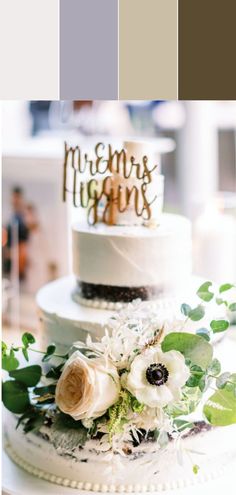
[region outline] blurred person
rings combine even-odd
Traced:
[[[33,203],[27,203],[25,209],[25,221],[27,226],[29,230],[29,232],[33,232],[37,230],[39,227],[39,222],[37,213],[36,208]]]
[[[49,130],[49,111],[51,103],[51,101],[47,101],[46,100],[42,101],[31,101],[29,105],[29,108],[32,119],[32,131],[31,129],[32,136],[35,136],[40,133],[40,132]]]
[[[43,227],[40,221],[38,211],[36,207],[33,203],[27,203],[25,206],[25,220],[29,233],[29,235],[27,265],[27,278],[25,286],[25,290],[29,293],[33,293],[39,289],[48,279],[47,273],[48,261],[48,252],[47,239],[44,232]]]
[[[24,193],[21,187],[17,186],[12,189],[11,196],[12,215],[6,229],[7,233],[6,234],[7,239],[6,244],[4,266],[5,272],[10,275],[13,263],[13,250],[16,246],[18,249],[18,268],[19,278],[21,281],[25,279],[27,262],[27,245],[29,237],[29,230],[25,220],[25,202]]]

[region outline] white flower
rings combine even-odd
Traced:
[[[190,373],[188,368],[185,364],[185,359],[181,353],[173,350],[165,353],[161,351],[160,347],[153,347],[148,348],[142,353],[135,357],[131,365],[130,370],[122,379],[123,385],[126,388],[136,397],[139,402],[151,407],[163,407],[168,404],[181,399],[181,390],[189,377]]]
[[[120,388],[119,381],[119,377],[116,369],[110,360],[103,358],[90,359],[86,357],[80,352],[75,351],[65,365],[61,376],[57,384],[56,391],[56,403],[61,411],[71,416],[76,420],[94,418],[102,416],[110,406],[118,400]]]
[[[145,409],[140,413],[136,415],[132,421],[132,425],[139,429],[143,429],[147,431],[149,430],[151,431],[156,429],[160,430],[164,428],[169,429],[170,428],[169,421],[162,408],[158,407],[153,408],[155,407],[149,408],[151,407],[145,407]]]

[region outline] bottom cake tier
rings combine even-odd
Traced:
[[[236,444],[231,440],[236,434],[236,426],[212,428],[202,422],[196,423],[195,427],[186,435],[176,441],[172,439],[165,447],[159,448],[155,440],[144,440],[138,445],[127,441],[118,449],[112,451],[109,443],[101,439],[87,441],[83,447],[76,445],[72,434],[64,431],[52,432],[50,427],[44,427],[37,433],[29,433],[25,435],[20,427],[16,430],[17,418],[11,414],[6,417],[6,451],[13,461],[27,471],[38,477],[56,484],[82,490],[90,490],[98,492],[138,492],[159,491],[177,488],[200,483],[218,476],[231,464],[236,463]]]

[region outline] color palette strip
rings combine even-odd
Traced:
[[[234,0],[152,0],[1,0],[0,9],[0,61],[1,65],[0,98],[5,99],[183,99],[236,99],[236,73],[234,65],[236,38],[236,31],[234,27],[236,15],[236,4]]]

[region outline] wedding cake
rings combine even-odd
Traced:
[[[79,148],[65,147],[63,190],[64,201],[71,192],[74,205],[84,208],[87,218],[72,226],[73,276],[53,282],[39,291],[37,298],[42,329],[47,347],[41,362],[19,368],[17,353],[22,352],[26,360],[35,351],[35,338],[29,333],[23,334],[21,346],[3,347],[3,366],[10,374],[3,386],[3,403],[10,411],[6,423],[6,451],[17,464],[34,475],[59,485],[98,492],[141,492],[174,489],[214,477],[236,459],[236,450],[231,437],[235,434],[236,412],[236,375],[230,367],[230,354],[235,351],[225,338],[216,350],[210,342],[212,334],[221,334],[230,327],[225,312],[235,311],[236,304],[225,297],[234,289],[232,284],[225,283],[218,290],[209,282],[202,283],[196,294],[197,305],[189,304],[191,292],[191,223],[180,215],[162,213],[163,193],[163,177],[147,155],[145,143],[125,142],[122,150],[118,151],[99,143],[90,156]],[[228,372],[222,373],[219,358],[224,362],[227,353]],[[175,306],[180,299],[182,304],[180,313]],[[89,171],[85,179],[80,178]]]

